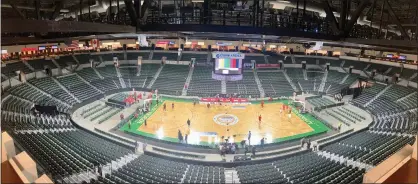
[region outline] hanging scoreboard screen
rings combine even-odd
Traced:
[[[215,59],[215,68],[214,70],[215,74],[234,75],[242,74],[242,61],[241,59],[227,58],[217,58],[219,59]]]

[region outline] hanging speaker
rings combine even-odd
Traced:
[[[180,44],[180,47],[183,51],[184,47],[184,44]]]
[[[329,71],[329,66],[331,65],[327,65],[326,68],[327,71]]]
[[[349,68],[349,74],[352,74],[352,68]]]
[[[89,41],[85,41],[85,46],[88,47],[89,47]]]
[[[211,45],[208,45],[208,50],[211,51],[212,49]]]
[[[306,63],[302,63],[302,69],[306,69]]]
[[[123,50],[126,50],[127,49],[127,45],[125,44],[123,44]]]
[[[235,50],[238,51],[239,51],[239,47],[237,46],[235,46]]]

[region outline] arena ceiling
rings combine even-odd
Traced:
[[[349,18],[359,12],[357,23],[361,22],[367,25],[393,30],[400,34],[407,34],[410,32],[417,32],[417,26],[418,2],[413,0],[265,0],[266,3],[270,3],[273,8],[282,8],[286,6],[294,7],[298,6],[301,12],[304,6],[308,9],[314,10],[325,16],[326,15],[327,5],[329,5],[329,9],[335,16],[335,21],[337,25],[337,33],[339,28],[344,30],[344,26],[341,27],[339,15],[347,15]],[[61,17],[71,14],[78,14],[81,8],[83,13],[87,13],[86,10],[89,6],[100,13],[105,13],[109,7],[110,1],[114,7],[117,0],[1,0],[1,19],[8,19],[16,18],[27,19],[50,20],[57,20]],[[76,34],[68,32],[50,34],[47,36],[40,34],[28,35],[46,39],[65,37],[72,37],[80,35],[84,36],[96,34],[94,33],[80,33]],[[160,0],[165,5],[183,0]],[[186,3],[191,2],[203,2],[203,0],[184,0]],[[214,38],[221,39],[223,34],[214,34]],[[128,0],[119,0],[122,8]],[[232,36],[233,39],[239,39],[238,36]],[[211,35],[204,33],[209,39]],[[27,33],[20,36],[28,37]],[[153,0],[141,0],[144,1],[155,1]],[[226,2],[218,0],[210,0],[215,1]],[[252,0],[248,4],[252,5]],[[229,34],[226,38],[231,38]],[[283,6],[274,6],[280,4]],[[195,33],[194,36],[200,35]],[[350,20],[343,20],[347,22]]]

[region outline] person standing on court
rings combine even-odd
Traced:
[[[187,121],[188,128],[189,127],[190,129],[190,123],[191,123],[189,118]]]
[[[263,137],[260,142],[261,148],[264,148],[264,137]]]
[[[164,103],[163,108],[164,111],[166,111],[166,103]]]
[[[251,137],[251,131],[249,131],[248,137],[248,141],[249,145],[251,145],[250,141]]]
[[[184,139],[186,144],[188,144],[188,140],[187,142],[188,138],[188,134],[185,134],[185,138]]]
[[[182,134],[180,130],[178,130],[178,137],[180,143],[182,140]]]
[[[172,110],[174,110],[174,103],[172,103]]]

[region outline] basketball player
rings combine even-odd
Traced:
[[[163,111],[166,111],[166,103],[164,103],[163,107]]]
[[[259,120],[259,126],[261,124],[262,118],[261,113],[258,118]]]
[[[174,103],[172,103],[172,110],[174,110]]]
[[[191,123],[189,118],[187,121],[188,128],[189,127],[190,129],[190,123]]]
[[[262,100],[261,102],[261,106],[263,109],[264,105],[264,100]]]
[[[210,107],[210,103],[208,103],[207,106],[208,110]]]

